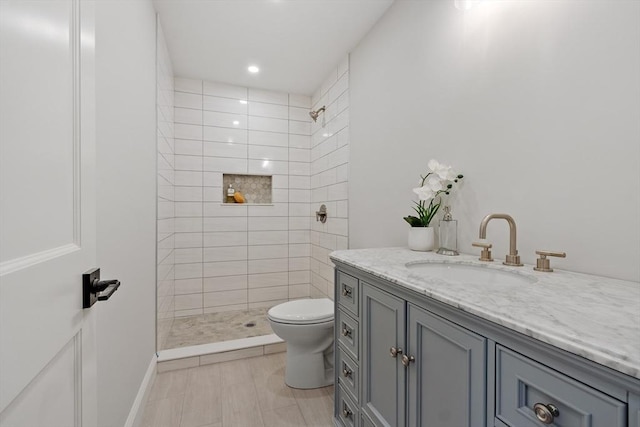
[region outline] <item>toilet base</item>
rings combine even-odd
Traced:
[[[323,352],[308,354],[300,353],[288,343],[286,364],[285,371],[285,383],[290,387],[298,389],[311,389],[325,387],[334,384],[333,351],[333,346]]]

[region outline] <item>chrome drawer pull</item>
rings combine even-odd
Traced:
[[[391,347],[390,350],[390,355],[392,358],[396,358],[398,354],[402,354],[402,350],[401,348]]]
[[[342,295],[346,297],[351,297],[352,293],[352,289],[346,286],[343,286]]]
[[[548,404],[536,403],[533,408],[535,412],[536,416],[538,420],[545,424],[552,424],[555,417],[559,416],[559,411],[556,406],[552,404]]]
[[[351,333],[352,331],[345,327],[344,327],[341,332],[341,334],[345,337],[351,336]]]

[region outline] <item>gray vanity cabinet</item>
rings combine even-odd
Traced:
[[[335,426],[350,427],[539,427],[546,425],[561,427],[640,427],[640,380],[634,378],[472,315],[350,266],[340,264],[336,270],[336,365]]]
[[[365,282],[361,282],[362,306],[362,354],[361,358],[362,398],[362,411],[378,426],[402,426],[477,427],[484,426],[485,414],[485,389],[486,339],[406,301],[379,289]]]
[[[407,323],[408,331],[407,355],[416,359],[407,367],[408,379],[408,426],[471,427],[485,427],[486,389],[486,342],[485,338],[416,306],[409,303]]]
[[[405,367],[401,364],[402,351],[405,347],[405,301],[366,283],[361,282],[362,304],[362,348],[361,367],[362,389],[362,411],[373,421],[374,425],[383,426],[401,427],[405,425],[405,386],[406,382]]]
[[[346,427],[360,427],[360,363],[360,335],[359,316],[360,312],[359,279],[351,275],[336,270],[335,279],[335,299],[336,303],[334,332],[336,347],[334,364],[335,382],[335,391],[334,408],[337,424]]]

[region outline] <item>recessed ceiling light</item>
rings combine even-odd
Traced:
[[[260,71],[259,67],[255,66],[256,65],[252,65],[248,67],[248,71],[251,73],[258,73]]]
[[[247,101],[245,100],[240,100],[238,101],[242,104],[247,104]]]
[[[237,125],[236,126],[240,124],[240,122],[236,120],[237,121],[233,121],[233,125]]]

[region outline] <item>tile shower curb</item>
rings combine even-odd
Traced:
[[[194,367],[233,360],[259,356],[286,351],[286,343],[274,333],[270,335],[246,338],[215,343],[198,345],[172,349],[162,350],[157,353],[157,372],[160,373],[169,371]]]

